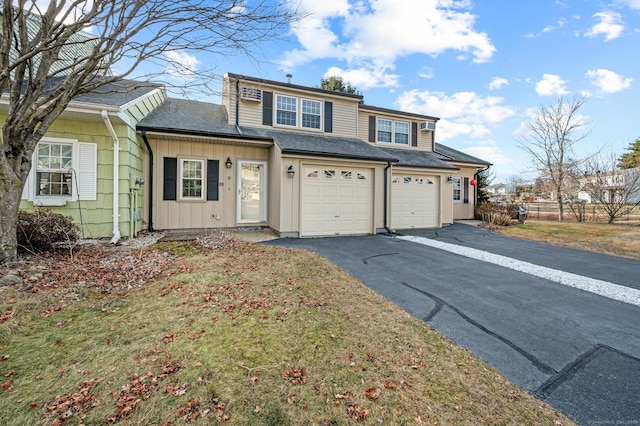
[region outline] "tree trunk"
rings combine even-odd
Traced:
[[[0,264],[17,260],[17,224],[19,207],[22,194],[23,184],[12,168],[5,157],[1,155],[0,160],[0,251]]]
[[[558,196],[557,200],[558,204],[558,219],[561,223],[563,220],[563,218],[564,208],[562,196]]]

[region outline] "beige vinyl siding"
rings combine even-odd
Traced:
[[[476,171],[475,167],[466,166],[459,164],[454,164],[460,168],[459,172],[454,176],[461,178],[461,196],[462,200],[459,202],[453,202],[453,219],[456,220],[473,219],[475,206],[476,188],[470,184],[471,180],[474,179],[474,175]],[[468,178],[469,183],[467,187],[468,191],[468,203],[464,203],[464,178]]]
[[[174,142],[154,139],[150,136],[149,141],[154,153],[154,203],[153,216],[154,229],[194,229],[228,227],[233,227],[237,225],[236,207],[237,195],[237,172],[238,162],[242,160],[253,161],[269,161],[269,150],[264,148],[193,142]],[[171,157],[219,161],[219,180],[223,185],[219,187],[219,199],[215,201],[195,201],[163,200],[164,163],[163,157]],[[224,166],[228,156],[233,164],[229,170]],[[271,208],[268,203],[267,209]],[[271,184],[267,183],[271,189]]]
[[[318,101],[322,103],[323,112],[322,129],[324,129],[324,101],[333,103],[332,130],[331,134],[323,131],[311,130],[274,125],[268,126],[263,126],[263,101],[239,100],[239,126],[270,128],[278,130],[297,131],[308,133],[319,133],[338,136],[351,137],[357,137],[358,100],[336,96],[327,95],[310,91],[296,90],[289,90],[285,87],[275,87],[257,84],[253,82],[241,82],[240,87],[252,88],[273,93],[274,109],[275,110],[276,95],[281,95]],[[223,104],[227,109],[229,117],[229,123],[235,123],[236,101],[235,82],[226,81],[223,90]],[[298,115],[301,112],[298,107]]]
[[[410,138],[408,148],[417,149],[425,151],[433,151],[433,138],[434,132],[430,131],[420,131],[419,128],[420,121],[413,117],[404,117],[401,115],[392,115],[381,113],[376,111],[360,110],[358,114],[358,127],[357,132],[358,138],[369,143],[369,116],[375,116],[377,120],[379,118],[394,121],[404,121],[410,123]],[[411,123],[417,123],[418,127],[418,133],[417,147],[411,147]],[[380,146],[390,146],[395,148],[402,147],[402,145],[389,143],[377,143],[373,143]]]

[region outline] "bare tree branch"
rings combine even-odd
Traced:
[[[571,99],[559,98],[555,104],[541,105],[526,125],[526,134],[518,139],[518,146],[530,156],[533,163],[544,178],[548,179],[556,193],[556,198],[558,202],[559,220],[563,221],[563,199],[568,195],[571,173],[581,162],[574,157],[574,146],[586,137],[587,133],[579,133],[585,125],[579,114],[579,110],[589,99],[585,96],[576,96]]]

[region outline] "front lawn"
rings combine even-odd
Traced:
[[[68,257],[21,270],[29,286],[0,288],[0,424],[7,425],[117,424],[138,425],[218,424],[241,425],[308,425],[377,424],[400,425],[461,424],[566,425],[573,423],[520,389],[473,356],[390,303],[324,259],[310,252],[237,243],[215,251],[192,243],[165,243],[131,252],[126,262],[115,263],[98,251],[85,259],[82,253],[72,261]]]

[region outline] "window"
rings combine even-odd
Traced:
[[[461,200],[461,178],[459,177],[454,177],[453,180],[453,201],[456,202],[460,202]]]
[[[409,145],[409,129],[410,127],[408,122],[387,120],[388,119],[377,119],[377,141],[380,142],[400,144],[405,145]]]
[[[203,180],[204,160],[192,160],[182,159],[180,163],[181,169],[180,177],[181,199],[186,199],[203,200]]]
[[[276,125],[296,127],[301,127],[305,129],[311,129],[320,130],[322,123],[322,102],[318,101],[281,95],[276,95],[275,121]],[[298,109],[301,112],[300,119],[298,119]]]
[[[302,102],[302,127],[305,128],[316,129],[320,129],[321,123],[321,102],[303,99]]]
[[[40,143],[37,148],[36,171],[36,196],[72,196],[72,173],[73,143]]]
[[[64,206],[68,201],[87,200],[96,200],[97,176],[97,145],[93,143],[83,143],[73,139],[45,137],[38,144],[34,151],[32,169],[28,176],[23,189],[22,199],[33,201],[34,205],[47,206]]]
[[[378,129],[377,133],[377,137],[379,142],[392,142],[392,121],[388,120],[378,119],[377,128]]]
[[[297,126],[297,98],[278,95],[276,97],[276,124],[280,125],[291,126]]]
[[[400,144],[409,145],[409,122],[394,122],[394,141],[396,144]]]

